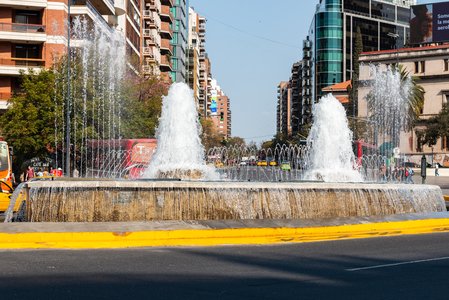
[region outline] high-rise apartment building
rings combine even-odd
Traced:
[[[276,134],[288,135],[287,136],[291,135],[291,101],[292,91],[291,86],[289,81],[283,81],[279,83],[277,93],[278,91],[277,115],[277,127]]]
[[[195,100],[199,102],[199,96],[200,84],[199,82],[200,70],[199,53],[200,55],[199,44],[199,15],[192,9],[194,8],[189,7],[188,28],[188,43],[187,58],[188,56],[187,65],[187,82],[190,87],[194,93]],[[204,110],[204,104],[199,110]]]
[[[211,79],[211,85],[210,90],[211,98],[210,96],[211,101],[209,114],[209,118],[211,118],[215,127],[215,131],[226,139],[231,136],[231,116],[230,101],[229,97],[228,97],[217,83],[216,79]]]
[[[39,0],[32,1],[0,0],[0,109],[6,109],[8,100],[19,87],[18,78],[21,71],[25,71],[29,68],[48,68],[67,50],[67,34],[68,6],[67,0]],[[71,18],[82,15],[86,18],[87,22],[97,24],[112,31],[117,22],[116,16],[125,12],[122,0],[91,0],[72,0],[70,8]]]
[[[299,132],[301,127],[300,120],[302,109],[302,93],[303,80],[301,79],[303,74],[303,61],[299,61],[292,65],[290,81],[282,81],[278,86],[277,121],[277,134],[281,134],[291,136],[296,136]]]
[[[141,58],[141,34],[142,20],[141,16],[142,8],[142,2],[139,0],[127,0],[124,3],[126,13],[119,16],[110,16],[110,18],[117,17],[117,29],[123,32],[125,36],[126,44],[126,49],[127,55],[131,57],[130,61],[137,67],[140,62]]]
[[[172,25],[173,32],[173,36],[171,42],[173,50],[171,61],[172,66],[171,77],[173,82],[186,82],[187,52],[187,27],[188,27],[187,23],[188,21],[187,0],[174,0],[175,2],[172,11],[174,17],[174,21]]]
[[[416,0],[320,0],[315,13],[306,39],[303,46],[304,52],[303,59],[304,63],[303,76],[304,81],[302,94],[303,99],[301,123],[304,124],[310,121],[312,105],[322,96],[322,89],[331,85],[351,79],[354,68],[354,47],[358,29],[362,37],[363,51],[373,51],[400,48],[406,44],[409,30],[410,5],[416,4]]]
[[[172,13],[173,4],[173,0],[144,0],[145,3],[143,13],[143,24],[142,28],[143,46],[141,52],[143,66],[142,70],[145,75],[160,75],[162,79],[170,81],[170,75],[173,70],[171,60],[173,53],[173,49],[171,44],[171,40],[173,36],[172,23],[175,21]]]
[[[200,115],[205,118],[210,115],[210,110],[211,82],[212,78],[211,73],[211,64],[205,49],[205,29],[206,19],[195,12],[193,8],[189,8],[189,30],[188,37],[189,35],[188,50],[188,80],[190,87],[194,90],[194,94],[198,102]]]

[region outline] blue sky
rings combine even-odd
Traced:
[[[190,6],[194,7],[196,11],[207,18],[206,31],[206,50],[212,62],[212,76],[217,79],[219,84],[231,100],[232,120],[232,135],[243,137],[248,141],[252,140],[258,142],[270,139],[276,132],[276,114],[277,86],[280,81],[289,79],[292,64],[302,58],[302,41],[307,34],[318,0],[288,0],[280,1],[258,0],[190,0]],[[419,3],[438,2],[444,1],[418,1]]]

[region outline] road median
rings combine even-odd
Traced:
[[[389,236],[415,234],[424,234],[442,232],[449,232],[449,218],[447,213],[434,218],[405,220],[378,220],[370,222],[365,219],[348,224],[327,225],[311,224],[303,225],[297,222],[285,221],[279,221],[275,224],[258,224],[254,219],[248,224],[243,223],[237,226],[231,226],[224,221],[218,226],[210,226],[207,222],[190,224],[183,222],[175,226],[177,222],[173,222],[165,230],[163,224],[148,227],[148,223],[144,223],[134,226],[118,226],[118,224],[107,224],[99,227],[94,224],[65,223],[62,229],[52,231],[52,227],[56,229],[59,225],[55,223],[42,224],[31,230],[30,223],[23,228],[19,225],[12,229],[5,226],[0,226],[0,249],[96,249],[119,248],[148,247],[210,246],[229,245],[243,245],[293,243],[299,243]]]

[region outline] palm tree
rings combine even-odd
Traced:
[[[418,120],[420,115],[421,115],[423,110],[424,104],[424,97],[425,91],[422,86],[417,84],[418,79],[420,78],[411,76],[409,72],[402,66],[404,65],[399,65],[398,71],[400,72],[401,83],[409,82],[410,85],[408,101],[409,111],[409,120],[410,118],[409,130],[411,130]]]

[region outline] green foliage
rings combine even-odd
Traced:
[[[223,139],[223,135],[220,134],[215,130],[213,121],[209,118],[205,118],[200,120],[202,126],[201,139],[203,146],[205,147],[206,151],[214,147],[219,147],[224,145]]]
[[[122,125],[122,134],[124,138],[133,138],[154,137],[161,111],[162,103],[162,96],[167,94],[168,88],[167,84],[159,80],[155,76],[146,78],[142,77],[130,76],[125,83],[123,95],[126,105],[123,110],[122,120],[126,120]]]
[[[424,136],[423,140],[425,144],[432,146],[436,145],[438,139],[444,137],[449,137],[449,108],[448,104],[443,104],[443,108],[437,116],[433,117],[426,122],[427,128],[424,132]]]
[[[21,78],[22,86],[22,93],[17,94],[12,97],[9,102],[9,108],[0,119],[0,124],[3,135],[11,146],[13,146],[18,165],[25,160],[37,156],[44,156],[55,142],[55,113],[60,113],[62,98],[59,96],[55,98],[54,87],[55,89],[55,76],[53,71],[49,70],[43,70],[35,75],[30,69],[28,74],[22,73]]]
[[[245,140],[243,138],[236,136],[235,137],[231,137],[226,140],[226,146],[245,146],[246,144]]]
[[[121,127],[121,138],[145,138],[154,136],[161,110],[162,96],[167,93],[168,85],[155,77],[142,77],[132,74],[125,78],[122,85],[114,91],[98,89],[100,77],[92,78],[83,78],[80,65],[71,64],[72,77],[71,84],[71,115],[73,152],[79,154],[86,145],[87,139],[103,139],[116,138],[110,132],[103,130],[112,122],[117,122],[117,128]],[[14,165],[20,165],[25,160],[38,156],[42,157],[56,151],[63,151],[65,111],[63,112],[67,89],[66,77],[67,69],[64,58],[50,70],[43,70],[38,73],[34,73],[30,70],[21,74],[21,93],[15,95],[9,102],[10,106],[0,120],[0,127],[7,142],[14,147],[15,157]],[[111,118],[113,107],[105,100],[113,93],[118,95],[122,102],[120,117]],[[103,110],[105,117],[99,120],[99,109]]]

